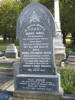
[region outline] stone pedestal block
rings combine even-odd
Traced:
[[[25,92],[21,91],[15,91],[14,94],[14,96],[12,100],[62,100],[62,95],[60,93],[56,93],[42,92],[35,92],[25,91],[27,92],[23,91]]]
[[[18,56],[18,52],[16,46],[13,44],[9,44],[5,52],[5,56],[8,58],[17,58]]]
[[[37,75],[33,74],[35,75],[29,74],[19,74],[16,76],[15,89],[16,90],[30,91],[28,90],[33,91],[41,91],[46,92],[44,91],[48,92],[52,92],[59,93],[60,85],[60,75],[59,74],[57,75]]]

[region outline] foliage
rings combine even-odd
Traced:
[[[39,2],[39,0],[30,0],[33,2]]]
[[[4,66],[0,65],[0,69],[9,69],[13,70],[13,67],[11,66],[4,65],[6,66]]]
[[[60,5],[60,9],[61,15],[60,13],[61,17],[61,22],[62,26],[63,36],[64,40],[65,40],[67,34],[70,33],[72,34],[73,41],[75,44],[75,0],[61,0]],[[64,42],[65,42],[66,41],[64,41]]]
[[[73,51],[72,48],[66,48],[66,52],[72,52]]]
[[[69,67],[71,68],[68,67],[64,67],[66,68],[58,68],[58,71],[61,75],[61,85],[64,89],[65,94],[75,94],[75,68]]]
[[[60,10],[61,14],[60,12],[61,18],[61,24],[62,28],[61,26],[62,30],[64,43],[66,43],[65,40],[68,33],[71,33],[72,34],[72,38],[75,45],[75,0],[60,0]],[[53,14],[54,10],[53,7],[54,9],[54,0],[36,0],[38,1],[44,5],[49,9],[50,9],[50,10]],[[32,1],[33,1],[34,0],[32,0]]]
[[[22,9],[28,4],[32,1],[40,2],[41,3],[47,7],[53,14],[54,10],[54,0],[20,0],[23,2],[18,2],[18,0],[15,0],[17,2],[14,2],[14,0],[8,0],[2,0],[0,8],[0,34],[3,35],[5,41],[8,36],[9,40],[12,39],[14,41],[15,38],[16,40],[16,34],[15,36],[16,32],[16,22],[19,15]],[[75,44],[75,0],[60,0],[60,10],[61,14],[60,12],[61,18],[61,23],[63,36],[64,42],[65,44],[65,39],[67,34],[70,33],[72,34],[73,43]]]
[[[47,7],[51,12],[52,13],[53,13],[53,9],[54,11],[53,6],[54,0],[39,0],[39,2]]]
[[[15,38],[16,40],[16,34],[15,36],[16,32],[16,25],[17,19],[20,13],[24,6],[27,6],[25,5],[29,3],[27,2],[23,3],[19,2],[15,2],[12,0],[2,0],[0,8],[0,34],[3,35],[5,41],[8,36],[9,40],[12,39],[14,41]]]

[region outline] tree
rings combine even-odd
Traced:
[[[5,41],[8,37],[10,42],[11,41],[14,42],[16,38],[16,25],[17,19],[21,11],[28,2],[24,3],[20,2],[15,2],[12,0],[4,0],[1,2],[0,11],[0,34],[3,36],[4,40]]]
[[[61,14],[60,14],[61,16],[61,20],[62,30],[64,41],[65,44],[65,39],[67,34],[70,33],[72,34],[73,42],[74,44],[75,42],[75,0],[61,0],[60,5],[60,10]]]
[[[11,0],[4,0],[1,2],[0,13],[0,34],[2,34],[4,39],[4,42],[8,36],[9,39],[9,41],[12,36],[12,39],[15,39],[15,24],[16,26],[15,22],[16,24],[16,19],[18,15],[19,11],[18,12],[18,8],[16,4],[16,3]],[[16,9],[16,10],[15,11],[15,9]]]
[[[39,0],[40,3],[44,5],[53,13],[54,9],[53,10],[54,0]]]
[[[75,0],[60,0],[60,11],[61,21],[61,25],[63,36],[64,43],[65,43],[66,35],[69,33],[73,34],[72,35],[73,42],[75,45]],[[54,15],[54,8],[53,10],[54,6],[54,0],[40,0],[39,2],[46,6],[49,10],[50,8],[50,10]]]

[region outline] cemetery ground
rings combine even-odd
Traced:
[[[64,94],[75,94],[75,67],[58,67],[57,70],[61,75],[61,85],[64,90]],[[13,67],[11,66],[1,66],[0,64],[0,87],[4,84],[9,81],[12,81],[13,79]],[[8,88],[7,86],[6,88]],[[3,69],[3,70],[2,71],[2,69]],[[3,88],[4,88],[4,87],[3,86]]]
[[[74,97],[75,93],[75,67],[69,66],[71,67],[65,67],[67,66],[63,67],[57,67],[58,72],[61,74],[61,85],[64,90],[64,100],[75,100],[75,95]],[[0,94],[1,92],[0,96],[2,93],[6,93],[5,94],[2,95],[5,95],[6,94],[5,98],[6,99],[2,98],[4,99],[0,98],[0,100],[7,100],[9,99],[7,98],[11,98],[9,97],[13,95],[13,94],[12,90],[13,92],[13,84],[12,86],[13,82],[13,67],[11,66],[4,66],[0,65]],[[5,51],[5,50],[9,43],[8,41],[6,42],[0,41],[0,51]],[[16,45],[16,46],[19,52],[19,46],[17,42]],[[71,49],[67,49],[67,51],[69,50],[73,50]],[[67,94],[69,95],[66,95]]]
[[[58,71],[61,75],[61,86],[63,87],[64,91],[64,99],[62,100],[75,100],[75,67],[66,67],[60,68],[62,67],[56,69],[58,70]],[[0,65],[0,95],[2,94],[2,96],[3,94],[5,98],[4,98],[0,96],[0,98],[0,100],[9,100],[9,99],[13,94],[13,82],[14,84],[13,80],[13,67],[11,66],[2,66]],[[3,69],[9,69],[7,70],[1,70]],[[12,74],[10,74],[11,72]],[[10,70],[10,73],[9,72]]]

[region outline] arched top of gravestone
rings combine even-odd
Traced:
[[[49,34],[49,36],[50,36],[54,37],[55,35],[55,25],[53,17],[49,10],[44,6],[39,3],[34,2],[30,3],[27,7],[24,8],[19,17],[17,23],[17,36],[20,40],[20,38],[22,34],[22,30],[26,28],[28,26],[34,24],[38,24],[38,23],[43,26],[44,26],[44,27]]]

